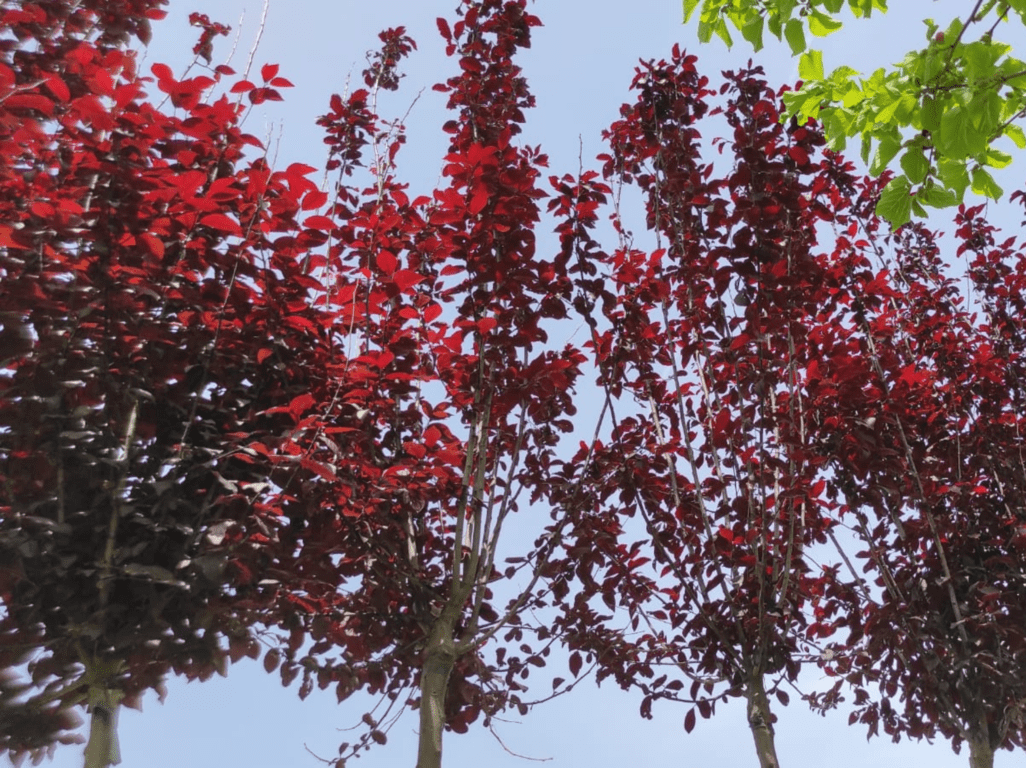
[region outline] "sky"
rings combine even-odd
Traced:
[[[418,194],[436,185],[447,140],[442,132],[444,97],[429,88],[454,73],[454,61],[447,60],[434,21],[440,14],[452,18],[456,0],[271,0],[253,61],[255,74],[263,63],[277,63],[296,87],[284,90],[285,102],[260,105],[247,118],[246,130],[267,141],[278,169],[297,161],[320,167],[325,153],[315,118],[325,112],[331,93],[344,91],[349,75],[358,84],[366,50],[376,47],[378,31],[403,24],[420,48],[403,66],[408,75],[399,93],[382,100],[382,114],[405,114],[409,140],[400,157],[401,173]],[[580,161],[595,168],[594,156],[603,150],[599,132],[617,117],[638,58],[665,58],[676,42],[699,56],[699,68],[716,84],[721,70],[742,68],[750,58],[765,68],[770,84],[794,83],[798,62],[767,33],[767,49],[755,55],[742,39],[729,51],[718,41],[699,45],[694,25],[683,26],[680,0],[536,0],[531,9],[545,25],[533,33],[533,47],[519,59],[538,102],[525,131],[525,143],[543,145],[553,173],[576,172]],[[358,694],[338,706],[333,693],[316,691],[304,702],[254,661],[232,666],[228,677],[190,684],[171,678],[163,705],[150,695],[142,712],[123,710],[119,727],[124,768],[222,768],[227,765],[285,768],[316,768],[325,764],[314,757],[335,758],[339,742],[353,739],[339,730],[354,726],[374,702]],[[743,705],[737,699],[686,735],[683,705],[657,702],[652,721],[638,716],[639,697],[608,682],[598,689],[588,681],[569,694],[495,727],[502,743],[480,726],[465,735],[446,734],[444,753],[445,768],[484,766],[525,768],[539,759],[551,768],[603,768],[633,763],[648,767],[757,766]],[[791,706],[778,712],[777,749],[783,768],[823,765],[839,768],[927,765],[936,768],[968,765],[967,752],[955,756],[946,742],[893,744],[885,737],[868,741],[861,727],[848,727],[846,711],[823,718],[809,713],[794,694]],[[965,2],[906,0],[876,22],[850,22],[843,31],[820,41],[827,70],[844,62],[866,73],[896,60],[926,34],[920,19],[929,14],[944,26]],[[223,61],[234,44],[233,68],[243,71],[260,24],[262,0],[171,0],[168,19],[157,24],[145,63],[168,62],[179,75],[189,63],[197,32],[186,23],[192,10],[233,26],[232,36],[216,41],[215,63]],[[416,764],[416,716],[409,714],[390,731],[388,742],[349,764],[366,768]],[[82,746],[60,747],[53,768],[79,768]],[[1021,218],[1011,207],[992,204],[993,220],[1017,229]],[[1021,160],[998,178],[1009,192],[1022,180],[1026,167]],[[997,768],[1026,767],[1025,755],[998,752]],[[1026,31],[1012,26],[1002,40],[1026,51]],[[820,681],[813,672],[801,684],[815,687]]]

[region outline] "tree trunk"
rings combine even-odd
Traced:
[[[993,768],[994,762],[994,749],[991,744],[988,729],[984,728],[982,733],[977,732],[971,733],[968,739],[969,747],[969,760],[970,768]]]
[[[748,684],[746,690],[748,722],[753,735],[760,768],[779,768],[779,763],[775,749],[775,735],[772,723],[772,715],[765,689],[762,675],[753,675]]]
[[[90,736],[84,754],[84,768],[106,768],[122,763],[117,730],[120,704],[123,694],[117,690],[89,687],[89,703],[91,714]]]
[[[455,645],[453,637],[453,622],[448,621],[444,612],[435,622],[425,653],[421,677],[420,727],[417,768],[441,768],[442,740],[445,718],[445,701],[448,683],[456,658]]]

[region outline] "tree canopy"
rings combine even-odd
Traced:
[[[927,214],[927,208],[951,207],[963,201],[967,190],[995,200],[1003,194],[989,170],[1003,168],[1012,162],[1012,149],[1026,149],[1026,136],[1019,122],[1026,112],[1026,63],[1015,56],[1012,46],[1000,40],[1010,27],[1026,22],[1026,4],[1021,0],[979,0],[965,5],[965,13],[944,23],[924,18],[924,47],[895,53],[895,64],[864,76],[845,64],[825,73],[821,51],[809,48],[808,34],[824,38],[842,27],[841,13],[845,7],[859,20],[888,10],[886,0],[814,0],[805,3],[792,0],[684,0],[685,21],[697,16],[699,37],[706,42],[715,36],[732,46],[731,27],[757,50],[762,49],[764,30],[787,42],[799,62],[802,89],[785,97],[786,115],[820,121],[832,149],[844,149],[848,138],[861,138],[861,156],[875,176],[890,168],[895,171],[878,204],[878,210],[894,227]]]
[[[830,144],[819,119],[785,119],[792,91],[770,86],[757,66],[727,72],[714,84],[684,49],[639,64],[601,156],[571,173],[546,173],[550,158],[521,138],[535,100],[516,59],[541,23],[524,0],[467,0],[437,25],[453,74],[437,85],[450,116],[438,184],[416,193],[400,177],[406,126],[379,114],[378,95],[398,89],[415,44],[402,26],[383,31],[356,88],[331,97],[319,122],[328,151],[322,179],[304,162],[274,169],[263,141],[241,130],[247,112],[293,85],[271,62],[241,72],[211,63],[213,42],[228,29],[197,13],[196,77],[157,62],[140,74],[132,40],[147,42],[160,0],[0,5],[0,223],[0,749],[19,759],[74,740],[79,706],[92,712],[87,768],[117,763],[116,714],[173,675],[202,680],[249,655],[305,698],[315,687],[379,698],[333,764],[382,743],[404,709],[419,713],[418,768],[440,767],[443,736],[573,689],[588,669],[643,693],[641,717],[663,702],[684,703],[687,732],[730,697],[743,698],[759,765],[778,768],[774,733],[806,667],[836,680],[827,692],[800,696],[822,713],[841,707],[870,733],[968,744],[973,768],[989,768],[996,750],[1026,746],[1026,331],[1026,249],[984,220],[980,207],[959,206],[952,252],[918,222],[891,231],[879,214],[888,182],[863,176]],[[558,642],[568,661],[529,699]]]

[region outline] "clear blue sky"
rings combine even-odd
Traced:
[[[376,46],[378,30],[404,24],[420,48],[405,65],[404,88],[382,104],[384,114],[403,114],[416,93],[424,89],[408,120],[410,141],[399,157],[403,172],[419,194],[435,185],[446,140],[441,131],[443,98],[429,87],[453,73],[453,62],[446,60],[434,21],[439,14],[451,17],[458,0],[271,0],[266,26],[255,57],[255,67],[274,61],[297,87],[284,91],[286,102],[261,105],[249,116],[246,128],[277,149],[276,167],[299,161],[318,166],[323,162],[321,135],[313,121],[325,112],[329,94],[342,90],[350,73],[358,84],[365,51]],[[666,57],[675,42],[699,55],[699,68],[716,83],[720,70],[740,68],[751,57],[766,69],[771,84],[795,81],[798,67],[785,47],[769,40],[767,50],[755,56],[742,40],[731,52],[717,41],[700,47],[693,27],[681,26],[681,0],[538,0],[532,9],[546,25],[535,31],[533,48],[520,59],[539,106],[530,116],[525,142],[544,145],[553,173],[576,172],[581,141],[586,168],[601,149],[600,130],[616,118],[638,58]],[[305,748],[330,759],[347,735],[337,730],[354,726],[374,702],[358,694],[339,707],[333,695],[316,691],[304,702],[253,661],[233,666],[228,678],[189,684],[172,679],[164,705],[149,696],[143,713],[122,711],[120,733],[125,768],[223,768],[230,765],[283,768],[315,768],[322,765]],[[540,707],[524,718],[497,726],[508,748],[557,768],[602,768],[635,764],[653,768],[741,767],[757,765],[741,703],[722,708],[688,736],[683,729],[684,707],[670,703],[657,704],[651,722],[638,717],[638,698],[608,683],[599,689],[587,681],[572,694]],[[885,738],[867,742],[862,728],[849,728],[844,710],[824,719],[809,713],[793,694],[791,706],[778,712],[778,753],[784,767],[876,768],[967,766],[968,755],[953,756],[946,742],[893,744]],[[928,15],[945,24],[964,2],[895,0],[890,14],[872,23],[850,23],[843,32],[821,41],[827,69],[847,62],[867,73],[923,41],[922,17]],[[195,9],[240,31],[239,16],[246,10],[233,66],[243,70],[261,16],[261,0],[171,0],[169,19],[157,25],[146,65],[166,61],[180,74],[197,35],[185,21]],[[509,755],[489,733],[479,727],[464,735],[447,734],[444,751],[446,768],[527,766],[534,764]],[[415,765],[415,717],[409,714],[392,729],[387,743],[349,764],[369,768]],[[81,746],[59,749],[54,768],[81,767]],[[1026,162],[1020,159],[1000,179],[1008,192],[1026,175]],[[998,768],[1026,767],[1026,756],[999,752]],[[994,218],[1015,229],[1020,217],[994,206]],[[218,38],[214,63],[226,57],[234,38]],[[1023,52],[1026,37],[1019,28],[1016,39],[1002,38]],[[815,673],[805,683],[816,685]]]

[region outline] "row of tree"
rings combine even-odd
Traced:
[[[117,763],[116,713],[174,674],[201,680],[250,655],[305,695],[315,687],[379,695],[385,705],[338,760],[385,741],[395,714],[412,705],[420,714],[419,768],[440,766],[443,735],[513,708],[527,712],[526,680],[559,641],[569,650],[569,680],[552,678],[552,692],[571,688],[587,666],[643,693],[642,716],[660,699],[684,702],[688,731],[727,697],[744,697],[760,766],[776,766],[773,711],[810,663],[837,680],[829,691],[804,698],[824,711],[852,695],[851,721],[898,738],[943,736],[968,747],[973,768],[991,766],[995,749],[1026,746],[1026,441],[1026,336],[1023,325],[1026,256],[972,208],[958,208],[955,262],[944,261],[934,233],[915,223],[893,232],[874,212],[886,179],[868,180],[829,148],[816,122],[781,121],[781,98],[755,68],[726,74],[717,92],[684,51],[640,66],[598,169],[546,178],[547,157],[517,139],[533,99],[514,58],[539,22],[522,0],[468,0],[439,29],[459,72],[441,85],[452,113],[440,187],[413,197],[396,171],[404,127],[375,113],[378,93],[399,88],[399,62],[416,47],[402,28],[385,31],[357,90],[333,98],[324,117],[330,185],[318,186],[313,166],[270,167],[260,142],[240,129],[246,111],[291,85],[274,64],[239,74],[223,65],[180,79],[165,64],[137,73],[132,41],[146,42],[163,0],[0,3],[0,619],[0,751],[35,758],[76,737],[79,704],[92,711],[87,767]],[[213,40],[227,29],[196,13],[196,58],[210,64]],[[625,199],[643,200],[647,248],[635,244]],[[709,142],[722,158],[714,167],[700,141],[721,119],[731,130]],[[590,329],[583,344],[551,344],[569,323]],[[509,553],[510,527],[537,532],[533,546]],[[551,254],[538,234],[543,205],[558,238]],[[579,392],[596,393],[597,408],[578,410]],[[615,243],[602,244],[599,223],[608,216]]]

